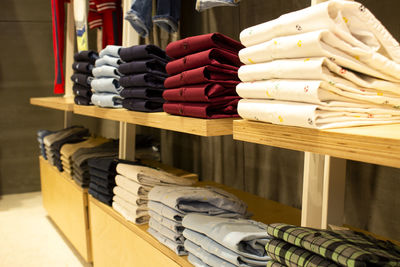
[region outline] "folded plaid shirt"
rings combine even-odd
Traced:
[[[290,244],[303,248],[311,252],[319,255],[340,265],[353,267],[364,266],[400,266],[400,248],[389,241],[382,241],[366,235],[362,233],[347,230],[343,231],[331,231],[300,227],[284,224],[272,224],[267,227],[267,233],[274,237],[285,241]],[[303,257],[299,257],[299,261],[297,265],[302,266]]]
[[[339,266],[333,262],[326,259],[318,255],[308,251],[302,248],[295,246],[284,241],[279,239],[272,239],[267,243],[266,248],[267,254],[275,261],[275,265],[271,266],[295,266],[314,267],[318,266],[325,267],[334,267]]]
[[[284,267],[287,265],[282,265],[282,264],[276,261],[272,260],[271,260],[267,263],[266,267]]]

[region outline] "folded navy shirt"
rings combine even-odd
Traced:
[[[121,91],[120,95],[124,98],[134,98],[147,99],[162,98],[162,95],[164,91],[163,89],[145,88],[125,88]]]
[[[129,98],[123,100],[122,105],[125,108],[129,110],[141,112],[162,112],[163,110],[163,103],[161,102],[154,102],[150,100],[145,100],[139,99]]]
[[[120,49],[120,56],[122,60],[126,62],[130,62],[136,60],[151,59],[151,58],[160,60],[161,61],[168,61],[169,58],[167,56],[165,52],[165,51],[154,45],[136,45],[129,47]]]
[[[166,63],[162,61],[155,59],[146,59],[148,60],[134,61],[130,62],[121,64],[118,68],[119,72],[125,75],[132,74],[147,73],[151,73],[153,74],[167,77],[168,75],[165,69]]]
[[[88,50],[84,51],[82,51],[75,54],[74,57],[74,61],[90,62],[92,64],[96,63],[95,62],[99,57],[98,53],[94,51]]]
[[[217,83],[213,83],[190,85],[179,88],[164,90],[163,93],[163,98],[168,101],[189,102],[211,102],[213,98],[224,96],[238,96],[236,92],[236,85],[240,82],[235,82],[230,85],[226,86]]]
[[[87,98],[91,98],[92,94],[90,87],[88,87],[82,86],[78,84],[74,84],[72,89],[73,89],[74,94],[78,96],[86,97]]]
[[[115,172],[110,171],[106,171],[99,169],[98,169],[94,167],[90,167],[89,170],[90,175],[92,175],[101,178],[106,179],[112,181],[114,181],[117,173]]]
[[[113,195],[106,195],[96,191],[91,188],[89,188],[88,193],[92,195],[95,198],[103,203],[108,205],[111,206],[112,202]]]
[[[125,88],[128,87],[145,87],[160,88],[164,88],[164,83],[165,77],[161,77],[153,74],[145,73],[147,74],[141,74],[125,76],[121,77],[119,81],[121,86]]]
[[[211,48],[218,48],[233,52],[237,54],[239,50],[243,49],[244,47],[241,43],[231,38],[219,33],[211,33],[202,35],[190,37],[170,43],[166,48],[166,52],[168,56],[174,58],[179,58],[191,54],[198,52],[207,50]]]
[[[92,74],[92,70],[94,67],[94,65],[88,62],[74,62],[72,66],[73,70],[74,70],[80,73]]]
[[[166,102],[163,106],[164,111],[170,114],[177,115],[193,117],[209,119],[213,119],[234,117],[238,117],[237,110],[237,105],[241,97],[231,97],[231,99],[226,99],[229,97],[223,97],[220,99],[214,99],[213,102],[207,103],[196,103],[174,102]]]
[[[75,104],[80,105],[92,105],[91,99],[90,97],[86,97],[77,95],[77,96],[74,97],[74,100]]]
[[[166,67],[166,70],[169,75],[173,75],[188,70],[198,68],[203,66],[210,65],[217,67],[229,69],[237,71],[242,64],[238,56],[238,54],[233,52],[215,48],[208,50],[185,56],[185,57],[169,62]]]
[[[225,80],[232,81],[239,81],[238,75],[236,70],[230,70],[212,66],[208,65],[208,66],[201,67],[196,69],[188,70],[176,75],[170,77],[165,80],[164,84],[165,88],[176,88],[181,87],[185,85],[198,84],[204,83],[217,82]]]
[[[115,185],[115,182],[109,181],[109,180],[98,177],[91,175],[90,178],[90,182],[92,182],[98,185],[103,187],[112,189]]]
[[[90,87],[91,82],[93,79],[92,75],[79,73],[75,73],[71,76],[71,80],[75,83],[79,84],[83,86]]]
[[[106,172],[116,173],[116,166],[118,163],[118,159],[114,157],[100,157],[96,158],[92,158],[88,160],[88,166],[97,169],[102,170]]]

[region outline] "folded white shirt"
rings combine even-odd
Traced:
[[[376,52],[372,51],[366,51],[350,45],[328,30],[319,30],[316,31],[281,37],[275,38],[269,41],[243,49],[239,52],[239,56],[242,62],[246,64],[250,64],[268,62],[275,59],[296,58],[319,57],[326,57],[333,61],[340,66],[382,79],[397,81],[400,79],[400,64],[399,64]]]
[[[241,83],[237,85],[236,90],[239,96],[243,98],[258,99],[271,99],[309,103],[321,105],[332,105],[332,101],[347,102],[349,106],[354,104],[358,106],[362,104],[367,107],[379,105],[380,108],[385,108],[389,106],[398,107],[400,103],[400,96],[390,93],[382,92],[372,89],[359,89],[356,85],[355,88],[338,83],[334,84],[325,81],[309,80],[281,79],[274,79],[272,80]]]
[[[149,218],[148,209],[146,205],[144,205],[138,206],[128,202],[120,197],[115,195],[114,194],[113,200],[113,204],[114,202],[116,203],[122,207],[127,213],[129,216],[129,218],[135,218],[133,219],[136,220],[131,222],[136,222],[137,219],[145,216]]]
[[[141,185],[136,182],[121,175],[116,175],[115,180],[116,184],[129,192],[140,197],[147,197],[148,194],[151,188],[151,187]]]
[[[133,214],[123,207],[123,206],[116,202],[113,202],[112,205],[113,209],[117,211],[119,213],[128,221],[132,222],[136,224],[144,224],[148,223],[149,217],[148,215],[138,216],[134,214]]]
[[[143,185],[153,186],[158,185],[192,185],[196,182],[192,179],[188,179],[174,175],[170,173],[149,167],[138,165],[133,165],[129,164],[119,163],[116,168],[117,172],[118,173]]]
[[[259,121],[267,122],[275,124],[321,129],[335,128],[355,126],[385,124],[396,123],[400,122],[400,115],[396,109],[363,108],[347,107],[345,106],[341,107],[339,103],[334,107],[295,102],[272,100],[242,99],[238,105],[238,112],[241,117],[245,119]]]
[[[351,1],[331,0],[297,11],[285,14],[276,19],[243,30],[240,34],[240,40],[246,47],[268,41],[276,37],[285,36],[325,29],[329,30],[350,45],[366,51],[375,51],[399,63],[400,61],[400,49],[399,44],[380,22],[375,17],[369,10],[359,3]]]
[[[116,185],[113,189],[114,194],[120,197],[126,201],[132,204],[139,206],[147,206],[148,198],[145,196],[139,196],[130,192],[126,190],[120,186]]]

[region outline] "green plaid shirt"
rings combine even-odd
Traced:
[[[268,262],[266,266],[269,267],[284,267],[287,265],[282,265],[282,264],[276,261],[272,260],[268,261]]]
[[[342,266],[358,267],[359,266],[400,266],[400,248],[389,241],[382,241],[366,235],[362,233],[347,230],[343,231],[331,231],[300,227],[284,224],[272,224],[267,227],[268,234],[274,237],[318,255],[326,259],[334,262]],[[295,264],[299,266],[306,266],[301,264],[305,258],[299,257],[299,261]],[[291,250],[286,249],[290,254]],[[286,255],[284,258],[287,259]]]

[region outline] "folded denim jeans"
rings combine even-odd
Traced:
[[[239,4],[240,0],[197,0],[196,3],[196,10],[200,12],[205,10],[208,9],[221,6],[236,6]]]
[[[173,58],[180,58],[184,56],[207,50],[213,48],[218,48],[233,52],[233,53],[237,54],[239,50],[245,47],[239,42],[229,37],[219,33],[211,33],[209,34],[199,35],[190,37],[170,43],[166,48],[167,55]]]
[[[72,66],[73,70],[78,72],[81,73],[91,74],[93,67],[94,67],[93,64],[92,64],[88,62],[74,62]]]
[[[122,100],[122,107],[132,111],[143,112],[162,112],[163,110],[163,105],[164,99],[160,98],[156,99],[159,100],[156,102],[151,100],[141,99],[131,98],[127,98]]]
[[[114,57],[106,55],[96,60],[95,67],[98,67],[106,65],[109,66],[117,67],[124,62],[118,57]]]
[[[95,176],[100,177],[104,179],[111,180],[115,180],[116,173],[114,172],[110,172],[102,170],[92,167],[89,166],[89,164],[88,163],[89,168],[89,170],[90,174]]]
[[[118,94],[102,93],[94,93],[91,99],[93,104],[100,107],[118,108],[122,108],[122,99]]]
[[[109,206],[113,205],[112,204],[112,199],[113,197],[109,195],[104,194],[93,189],[94,188],[89,187],[88,193],[98,200]]]
[[[163,50],[157,46],[149,44],[150,45],[133,45],[135,46],[121,48],[120,53],[120,58],[126,62],[130,62],[139,60],[154,59],[155,59],[162,62],[167,62],[168,58],[164,50]]]
[[[115,78],[101,78],[97,79],[97,78],[93,80],[91,85],[94,92],[97,93],[103,93],[118,94],[122,91],[123,87],[121,86],[119,81]]]
[[[125,76],[121,77],[119,81],[120,85],[125,88],[128,87],[145,87],[160,88],[164,88],[164,83],[165,77],[161,77],[156,75],[150,74],[135,74],[137,75],[133,75]]]
[[[94,68],[92,72],[93,72],[93,76],[96,78],[114,78],[119,79],[121,75],[121,73],[119,73],[118,68],[112,66],[104,65],[103,66],[97,67]]]
[[[90,188],[95,191],[102,194],[113,197],[114,194],[112,189],[105,187],[99,185],[91,181],[90,180],[89,187]]]
[[[115,173],[116,171],[116,166],[118,162],[118,159],[114,157],[105,157],[101,158],[98,158],[90,159],[88,162],[89,167],[95,168],[102,171],[110,173]]]
[[[187,70],[194,69],[208,65],[212,65],[212,66],[234,70],[238,70],[238,68],[242,65],[237,54],[230,51],[223,50],[223,49],[215,48],[188,55],[182,58],[171,61],[167,64],[166,68],[167,74],[172,75],[177,74]]]
[[[182,87],[174,89],[169,89],[164,91],[162,96],[165,100],[173,102],[212,102],[212,99],[225,96],[237,96],[235,86],[240,83],[238,81],[230,86],[224,86],[220,84],[216,83],[211,83],[192,85]]]
[[[156,14],[152,19],[153,23],[155,24],[162,29],[169,33],[172,33],[177,32],[181,9],[181,0],[158,0],[157,3],[157,7]]]
[[[209,66],[204,66],[196,69],[188,70],[176,75],[166,78],[164,84],[165,88],[177,88],[186,85],[206,83],[222,81],[226,80],[231,81],[239,81],[238,74],[236,70],[230,70],[212,66],[208,65]]]
[[[108,45],[102,50],[101,50],[99,54],[100,58],[101,58],[107,55],[113,57],[118,58],[120,57],[119,53],[122,47],[123,46],[112,45]]]
[[[131,74],[150,73],[157,75],[163,76],[167,77],[166,70],[165,69],[166,63],[162,61],[160,61],[156,59],[146,59],[148,60],[133,61],[121,64],[118,68],[119,72],[125,75]]]
[[[77,62],[88,62],[92,64],[96,63],[95,62],[99,57],[98,53],[94,51],[89,50],[87,51],[81,51],[75,54],[74,57],[74,61]]]
[[[162,97],[164,91],[163,89],[143,88],[124,88],[120,93],[121,97],[126,98],[134,98],[151,100],[163,98]]]
[[[168,238],[164,236],[160,233],[158,232],[154,229],[150,227],[147,229],[148,233],[158,240],[159,242],[167,247],[176,253],[177,255],[182,256],[187,255],[187,251],[184,248],[183,244],[179,244]]]

